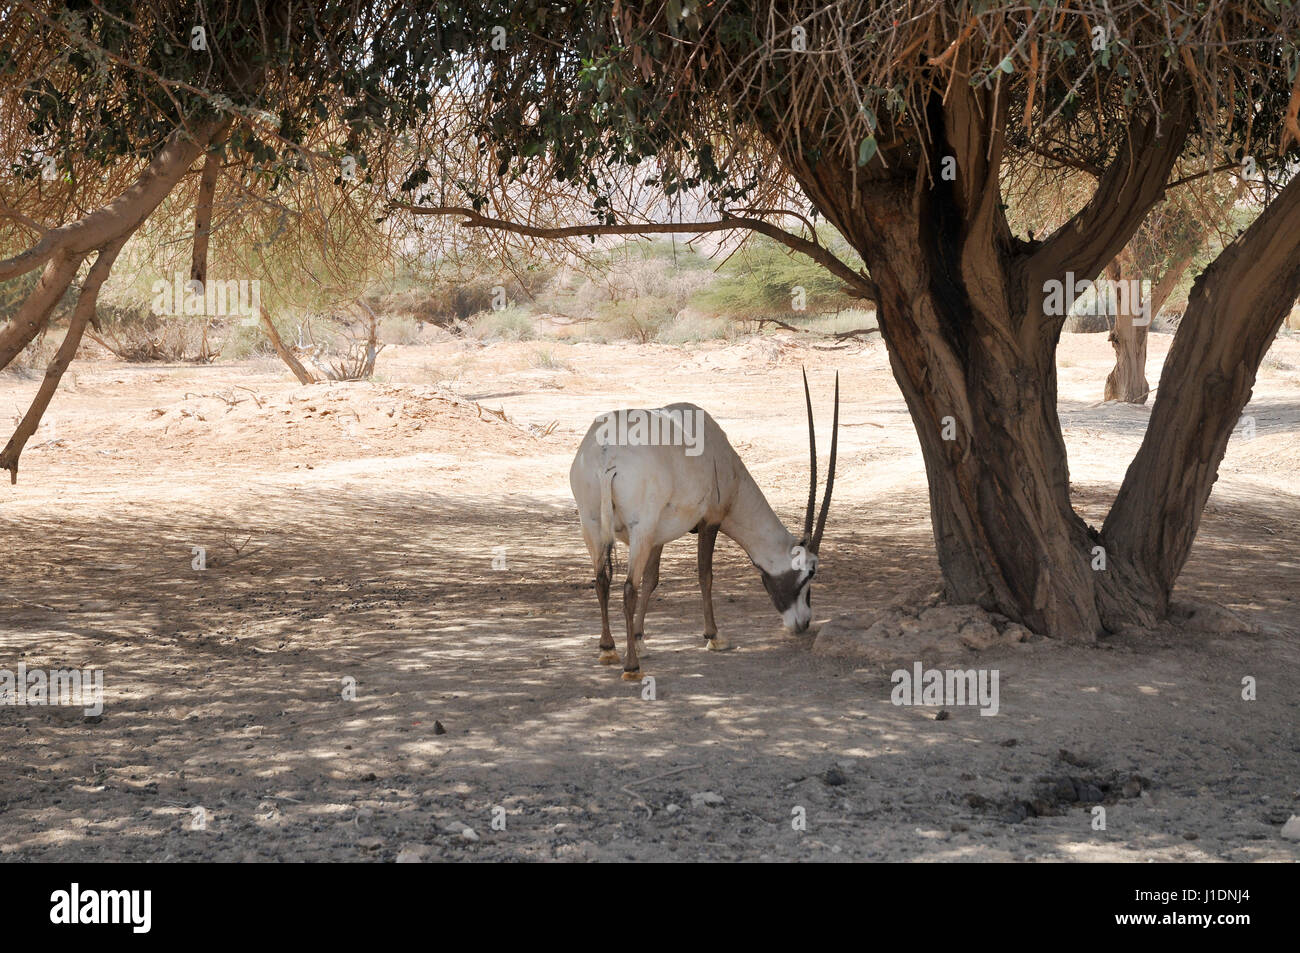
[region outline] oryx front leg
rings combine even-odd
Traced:
[[[698,567],[699,579],[703,601],[706,648],[717,651],[730,648],[730,644],[718,634],[714,616],[712,600],[712,564],[715,542],[720,527],[702,524],[698,529]]]

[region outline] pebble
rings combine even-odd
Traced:
[[[714,806],[724,803],[724,798],[715,792],[708,791],[691,794],[691,807]]]
[[[847,783],[847,778],[843,772],[837,767],[833,766],[827,770],[823,776],[824,783],[830,786],[840,786]]]
[[[1283,826],[1280,833],[1283,838],[1294,841],[1300,841],[1300,816],[1292,815]]]

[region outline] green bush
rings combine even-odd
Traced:
[[[469,322],[469,335],[481,340],[522,341],[536,337],[532,321],[527,311],[519,307],[510,307],[500,311],[488,310],[473,316]]]

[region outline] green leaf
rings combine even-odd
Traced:
[[[858,156],[858,166],[865,166],[875,155],[877,151],[878,145],[874,135],[868,137],[861,141]]]

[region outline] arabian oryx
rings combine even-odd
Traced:
[[[627,639],[623,679],[639,680],[646,610],[658,581],[662,546],[690,532],[698,534],[698,570],[703,599],[706,648],[719,651],[730,647],[715,626],[711,595],[713,550],[719,530],[739,544],[760,572],[762,581],[789,630],[803,633],[811,622],[810,589],[830,503],[835,471],[839,397],[838,374],[828,476],[815,531],[813,521],[817,484],[817,460],[810,393],[805,372],[804,383],[809,429],[811,478],[802,536],[797,538],[781,523],[719,425],[701,408],[684,402],[656,409],[612,411],[596,418],[582,442],[570,470],[570,481],[594,569],[602,622],[599,660],[606,665],[620,661],[610,629],[608,606],[615,538],[628,544],[627,575],[622,594]]]

